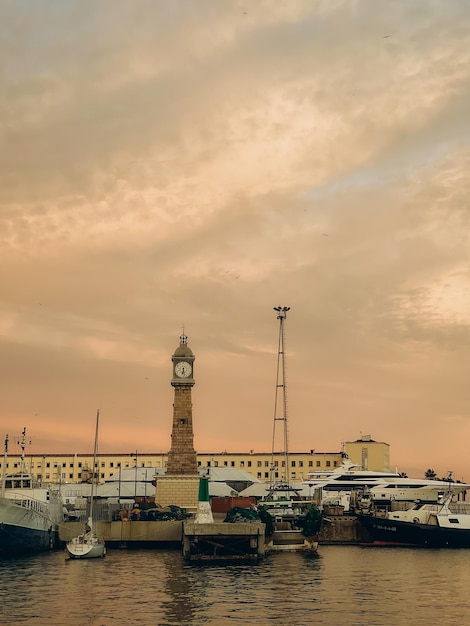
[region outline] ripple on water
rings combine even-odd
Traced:
[[[318,559],[295,554],[272,555],[258,565],[195,566],[184,563],[179,551],[157,550],[110,550],[104,560],[69,561],[61,551],[21,558],[0,560],[0,579],[1,625],[51,626],[57,624],[72,626],[113,626],[130,623],[146,626],[253,624],[264,626],[291,624],[297,626],[323,624],[351,626],[412,624],[418,626],[435,622],[437,615],[445,616],[445,626],[465,624],[470,606],[467,596],[470,583],[470,550],[428,550],[364,548],[353,546],[321,546]]]

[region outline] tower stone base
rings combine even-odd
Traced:
[[[167,475],[157,477],[155,502],[163,507],[171,505],[175,505],[188,510],[188,512],[196,512],[198,507],[199,481],[199,475]]]

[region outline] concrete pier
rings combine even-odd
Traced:
[[[257,562],[265,557],[265,524],[258,522],[241,522],[232,524],[223,522],[205,523],[197,523],[191,520],[183,522],[183,557],[190,562],[212,562],[216,561]]]

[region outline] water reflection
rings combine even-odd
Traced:
[[[326,624],[399,626],[404,624],[416,626],[433,623],[439,615],[446,626],[466,623],[470,605],[468,590],[470,583],[470,550],[428,550],[363,548],[351,546],[323,546],[318,559],[294,554],[275,554],[258,565],[198,566],[185,564],[179,551],[139,550],[110,550],[106,559],[68,561],[61,552],[0,560],[0,579],[1,625],[49,626],[56,624],[71,626],[112,626],[133,623],[143,626],[218,626],[225,624],[272,626]]]

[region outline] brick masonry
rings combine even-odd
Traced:
[[[170,476],[160,476],[157,478],[156,493],[156,502],[163,507],[173,505],[188,509],[189,513],[197,510],[199,487],[199,476]]]
[[[194,448],[194,439],[192,413],[191,384],[183,385],[174,386],[173,422],[171,440],[171,448],[168,455],[167,471],[167,475],[198,475],[196,452]]]

